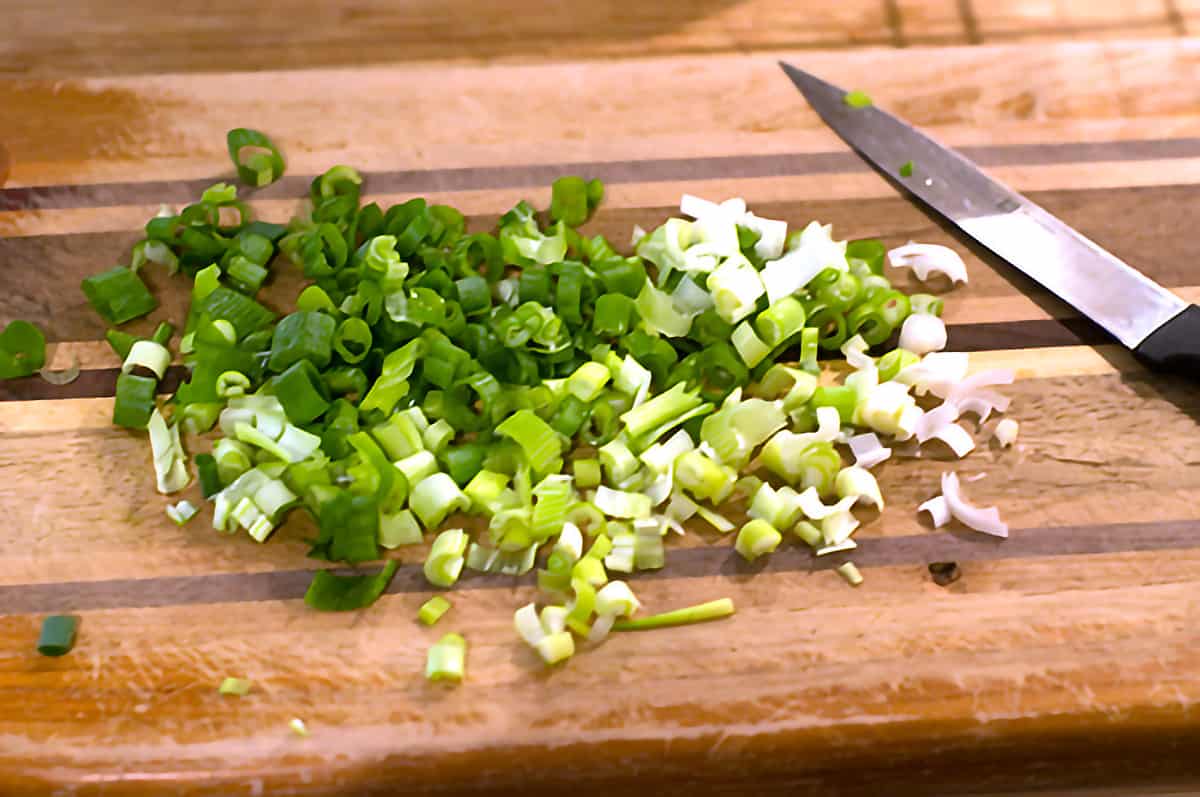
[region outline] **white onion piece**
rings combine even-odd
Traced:
[[[967,354],[960,352],[930,352],[920,362],[905,369],[898,374],[895,380],[913,387],[916,395],[922,396],[929,392],[944,398],[952,388],[966,377],[969,363]]]
[[[739,224],[758,233],[760,237],[754,246],[756,254],[765,261],[778,259],[783,253],[787,234],[787,222],[759,217],[751,212],[747,212],[739,220]]]
[[[856,542],[851,539],[846,539],[838,543],[824,546],[815,550],[814,555],[819,556],[856,549],[858,547]]]
[[[975,443],[969,432],[958,423],[950,423],[944,425],[933,434],[932,439],[939,439],[948,445],[959,459],[975,448]]]
[[[930,244],[919,244],[911,242],[903,246],[888,251],[888,259],[891,266],[898,268],[909,267],[921,282],[927,281],[930,275],[934,273],[944,274],[953,282],[968,283],[968,278],[965,263],[957,253],[945,246]]]
[[[38,372],[42,379],[51,385],[60,386],[68,384],[76,380],[79,376],[81,372],[81,366],[80,361],[77,355],[73,355],[71,363],[66,369],[58,370],[52,370],[45,366]]]
[[[891,449],[884,447],[875,433],[867,433],[850,437],[847,442],[855,458],[855,465],[864,468],[870,468],[888,459],[891,455]]]
[[[971,395],[977,394],[983,388],[998,385],[1007,385],[1013,383],[1016,374],[1010,369],[990,369],[969,376],[955,384],[945,398],[956,403]]]
[[[925,414],[923,410],[914,404],[909,406],[904,409],[896,423],[896,430],[894,434],[895,440],[902,441],[912,438],[915,430],[921,419]]]
[[[650,500],[652,506],[657,506],[665,501],[671,496],[673,488],[673,464],[669,469],[643,489],[642,491]]]
[[[917,440],[922,443],[934,437],[941,428],[956,421],[960,414],[960,407],[948,401],[925,413],[917,422],[913,431]]]
[[[738,197],[735,197],[722,201],[719,206],[722,212],[735,220],[747,214],[747,204],[744,198]]]
[[[980,423],[985,422],[990,415],[993,409],[993,404],[982,397],[978,396],[972,396],[963,400],[958,406],[960,414],[972,413],[976,415]]]
[[[856,369],[862,369],[874,364],[874,359],[867,355],[866,351],[869,347],[861,335],[856,334],[842,345],[841,351],[845,357],[847,364]]]
[[[951,518],[950,509],[943,495],[939,495],[921,504],[917,509],[918,513],[925,511],[929,513],[934,527],[939,528],[948,523]]]
[[[680,536],[686,536],[686,530],[680,522],[671,517],[664,515],[654,516],[660,520],[664,528]]]
[[[823,520],[839,512],[848,512],[857,500],[857,496],[850,496],[843,498],[833,505],[827,506],[822,503],[815,487],[810,487],[799,494],[796,501],[806,517],[815,520]]]
[[[639,225],[635,225],[632,232],[631,241],[631,246],[636,247],[648,233]]]
[[[821,530],[822,536],[827,545],[835,545],[847,541],[860,524],[857,518],[847,509],[832,514],[821,523]]]
[[[926,313],[916,313],[908,317],[903,323],[898,341],[899,347],[919,355],[923,355],[944,349],[947,344],[947,332],[944,322],[937,316]]]
[[[616,616],[612,614],[598,615],[589,631],[587,639],[590,644],[599,644],[608,635],[616,621]]]
[[[974,530],[994,536],[1007,538],[1009,533],[1008,527],[1000,518],[998,509],[994,507],[980,508],[967,503],[962,496],[958,476],[953,473],[943,473],[942,478],[942,493],[953,517]]]
[[[535,604],[530,603],[517,610],[514,614],[514,626],[518,634],[530,645],[535,645],[545,637],[546,633],[539,618]]]
[[[722,213],[722,207],[720,204],[692,195],[684,193],[681,197],[679,208],[680,212],[695,219],[699,219],[707,215]]]
[[[1000,445],[1004,447],[1011,446],[1017,438],[1019,430],[1019,425],[1017,421],[1010,418],[1006,418],[997,425],[994,431],[994,435]]]

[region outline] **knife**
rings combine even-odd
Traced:
[[[845,101],[847,92],[789,64],[779,64],[825,123],[874,167],[890,177],[969,236],[1076,308],[1152,367],[1194,373],[1200,362],[1200,306],[1190,305],[1023,196],[983,173],[975,164],[875,106],[853,107]],[[913,161],[919,175],[906,179],[894,177],[903,163]]]

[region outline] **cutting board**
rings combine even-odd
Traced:
[[[953,145],[1138,268],[1193,301],[1200,296],[1195,232],[1200,215],[1200,42],[1175,41],[655,58],[612,62],[452,66],[0,82],[0,134],[13,162],[0,198],[0,319],[33,318],[47,329],[55,368],[79,359],[82,377],[60,388],[32,379],[0,386],[0,763],[0,793],[386,794],[477,789],[598,793],[633,787],[660,793],[987,793],[1051,785],[1192,783],[1200,686],[1200,520],[1196,384],[1150,374],[1067,307],[1003,265],[982,259],[875,176],[818,122],[774,64],[785,56],[833,82],[856,88]],[[513,634],[512,610],[535,597],[531,579],[466,576],[450,596],[455,608],[434,630],[418,625],[415,610],[429,595],[419,570],[423,549],[396,551],[402,566],[387,595],[366,612],[319,614],[300,601],[313,567],[302,539],[311,529],[298,517],[263,545],[211,531],[206,515],[179,529],[165,517],[144,438],[109,426],[116,361],[76,286],[83,276],[125,260],[146,218],[231,175],[223,134],[234,125],[267,130],[288,155],[288,178],[252,196],[261,217],[286,221],[313,175],[341,161],[365,171],[368,201],[395,202],[417,194],[461,207],[480,230],[521,197],[545,206],[552,178],[569,172],[605,179],[609,197],[590,228],[626,245],[633,226],[661,223],[685,191],[716,199],[742,195],[761,216],[833,223],[837,237],[944,243],[965,255],[972,281],[945,296],[952,348],[973,352],[973,368],[1014,367],[1011,411],[1023,432],[1011,451],[987,442],[962,462],[935,451],[879,467],[888,507],[858,533],[862,586],[851,588],[831,568],[847,557],[816,559],[793,543],[752,567],[735,556],[730,540],[698,527],[669,545],[667,569],[631,579],[648,612],[729,596],[738,607],[732,620],[611,639],[548,671]],[[957,528],[934,531],[915,512],[946,470],[960,472],[975,503],[998,506],[1014,532],[1003,542]],[[468,680],[456,688],[428,684],[421,675],[427,646],[450,629],[468,637]],[[82,617],[76,650],[55,660],[34,651],[41,616],[57,611]],[[163,307],[133,329],[183,317],[186,283],[148,274]],[[301,282],[282,264],[266,297],[282,309]],[[249,677],[255,689],[240,700],[216,693],[224,676]],[[962,577],[944,587],[933,580],[930,563],[956,561]],[[307,722],[309,739],[288,732],[291,717]]]

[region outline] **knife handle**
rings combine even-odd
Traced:
[[[1134,349],[1134,354],[1155,369],[1174,372],[1200,379],[1200,307],[1193,303],[1154,331]]]

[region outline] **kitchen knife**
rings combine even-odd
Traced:
[[[1200,306],[1190,305],[1018,193],[987,176],[973,163],[875,106],[855,107],[845,101],[847,92],[785,62],[779,64],[823,120],[858,153],[976,241],[1065,300],[1153,367],[1197,373],[1200,365]],[[908,178],[895,177],[903,163],[913,161],[917,174]]]

